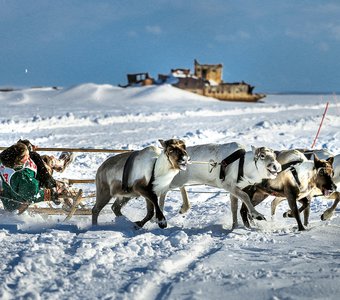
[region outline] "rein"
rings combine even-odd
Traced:
[[[301,184],[301,183],[298,176],[296,169],[293,167],[291,167],[290,170],[291,171],[293,176],[295,180],[299,187]]]
[[[288,168],[297,164],[299,164],[303,162],[302,160],[298,160],[294,161],[281,165],[282,171],[284,171],[285,169],[289,169]]]
[[[158,160],[156,160],[153,166],[152,173],[150,180],[148,185],[153,192],[153,184],[155,180],[155,171],[156,161]]]

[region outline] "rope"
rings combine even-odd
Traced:
[[[316,143],[316,141],[320,132],[325,116],[328,108],[329,102],[327,102],[326,105],[325,110],[322,117],[318,130],[312,145],[311,148],[313,149]]]

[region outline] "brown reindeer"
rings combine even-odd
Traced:
[[[272,216],[275,212],[276,206],[287,198],[291,210],[284,214],[285,217],[295,217],[299,230],[304,230],[300,217],[300,213],[304,210],[304,226],[308,225],[309,210],[310,200],[313,196],[322,194],[326,197],[337,190],[332,178],[334,173],[332,165],[333,163],[333,156],[325,160],[321,160],[314,154],[314,161],[305,160],[282,171],[275,179],[265,181],[254,187],[249,187],[245,190],[249,195],[252,200],[253,205],[255,206],[264,200],[267,196],[272,195],[276,196],[272,203]],[[236,226],[237,222],[237,199],[233,196],[232,199],[233,225]],[[241,216],[246,227],[250,227],[246,207],[241,207]],[[302,205],[298,210],[297,201],[301,202]]]
[[[103,207],[109,202],[112,197],[117,198],[112,207],[112,209],[116,215],[121,215],[121,208],[132,198],[140,196],[146,198],[147,208],[147,216],[142,220],[135,223],[140,227],[143,227],[145,223],[151,219],[155,211],[159,227],[164,228],[167,226],[166,220],[158,204],[158,196],[166,190],[174,177],[180,170],[185,170],[189,159],[186,149],[185,143],[181,140],[175,139],[171,139],[166,141],[159,140],[163,148],[163,152],[158,147],[150,146],[139,151],[135,151],[128,153],[123,153],[109,158],[98,168],[96,176],[96,203],[92,210],[92,224],[96,225],[98,220],[98,216]]]

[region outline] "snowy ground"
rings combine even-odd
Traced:
[[[179,215],[180,195],[178,191],[169,192],[164,213],[168,221],[168,228],[162,230],[154,223],[148,223],[142,230],[135,230],[132,222],[144,216],[144,200],[138,199],[131,201],[123,211],[127,217],[115,218],[107,206],[99,217],[100,226],[92,227],[90,216],[74,217],[66,224],[61,217],[45,217],[38,215],[15,216],[0,210],[0,299],[7,299],[259,299],[340,299],[340,243],[339,232],[340,224],[339,209],[330,221],[322,222],[319,217],[331,202],[321,198],[313,200],[309,229],[301,233],[296,231],[295,221],[281,217],[288,205],[281,203],[274,220],[270,216],[270,198],[260,205],[257,209],[266,216],[267,221],[257,221],[249,231],[242,225],[232,232],[229,195],[220,190],[201,186],[189,187],[192,209],[184,215]],[[50,88],[21,90],[7,93],[0,91],[0,146],[9,146],[21,138],[27,138],[40,147],[72,147],[126,149],[140,149],[151,144],[158,145],[157,139],[182,138],[188,145],[237,141],[248,147],[265,145],[275,149],[310,148],[318,128],[327,100],[330,104],[316,147],[325,147],[335,154],[339,154],[340,102],[334,95],[270,95],[261,103],[228,103],[201,97],[167,86],[122,89],[108,85],[86,84],[65,89],[55,90]],[[55,177],[93,179],[99,165],[108,157],[107,153],[78,153],[74,163],[62,174]],[[94,191],[94,184],[82,184],[86,194]],[[85,203],[90,208],[95,201],[92,197]]]

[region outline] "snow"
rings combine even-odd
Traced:
[[[1,211],[0,234],[0,299],[259,299],[338,299],[340,294],[340,243],[339,232],[340,224],[339,209],[330,221],[320,221],[320,215],[333,202],[319,197],[312,200],[310,224],[306,232],[298,232],[295,220],[281,217],[288,206],[283,202],[274,218],[270,216],[270,197],[256,208],[267,217],[267,221],[255,221],[250,230],[241,225],[232,232],[229,195],[221,190],[203,186],[193,186],[188,189],[192,207],[186,214],[179,215],[181,200],[179,191],[171,191],[166,198],[165,212],[169,227],[162,230],[153,222],[147,223],[143,229],[136,230],[132,221],[140,220],[145,215],[145,202],[141,199],[133,199],[123,210],[125,217],[114,217],[108,204],[99,216],[99,226],[91,226],[91,216],[75,216],[65,223],[62,216],[24,215],[18,216]],[[158,139],[181,138],[189,145],[213,142],[220,143],[236,141],[247,146],[267,146],[275,149],[310,148],[314,139],[327,101],[330,105],[315,148],[327,148],[334,154],[339,153],[340,103],[335,95],[269,95],[261,103],[243,103],[223,102],[189,93],[167,85],[123,89],[119,87],[89,83],[68,88],[39,88],[0,92],[0,146],[9,146],[21,138],[30,140],[39,147],[70,147],[124,149],[140,149],[149,145],[159,145]],[[73,164],[62,174],[55,173],[57,178],[93,179],[100,164],[111,154],[101,153],[79,152]],[[87,195],[95,191],[94,184],[80,184]],[[88,198],[84,204],[91,209],[95,199]]]

